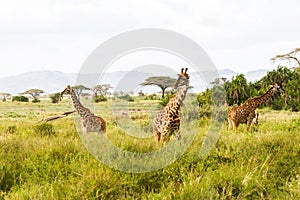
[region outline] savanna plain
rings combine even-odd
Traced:
[[[10,102],[0,102],[0,199],[300,199],[300,112],[276,111],[267,108],[259,109],[260,116],[258,128],[247,133],[245,124],[240,125],[238,131],[227,130],[227,122],[224,120],[220,136],[212,149],[203,157],[199,158],[199,151],[206,136],[207,129],[210,125],[210,119],[193,119],[197,125],[197,133],[187,151],[178,159],[171,164],[161,169],[150,172],[136,173],[123,172],[105,165],[93,156],[84,146],[77,132],[74,114],[48,122],[39,122],[42,120],[74,109],[70,99],[64,99],[61,103],[53,104],[47,99],[38,103]],[[127,135],[117,124],[111,112],[111,100],[95,104],[97,112],[107,121],[107,131],[106,136],[112,143],[121,148],[129,151],[142,152],[154,151],[160,148],[154,141],[152,137],[143,139],[135,138]],[[144,100],[137,100],[128,103],[130,109],[135,110],[129,115],[136,124],[151,129],[151,121],[149,113],[139,111],[150,109],[158,101]]]

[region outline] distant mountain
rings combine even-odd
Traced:
[[[36,88],[44,90],[46,94],[49,94],[61,91],[68,85],[82,84],[92,88],[91,80],[98,80],[100,76],[99,74],[88,74],[80,76],[80,82],[79,84],[77,74],[73,73],[64,73],[57,71],[46,70],[44,71],[36,71],[24,73],[19,75],[0,78],[0,92],[7,92],[14,95],[32,88]],[[148,77],[157,75],[147,71],[117,71],[115,72],[108,72],[101,76],[101,83],[110,83],[114,88],[114,90],[128,92],[132,91],[135,92],[142,90],[147,93],[158,91],[157,87],[146,86],[148,87],[142,87],[138,84],[142,82]],[[191,84],[193,87],[192,91],[196,92],[203,91],[209,84],[212,81],[217,77],[223,77],[230,79],[237,74],[237,73],[229,69],[223,69],[218,71],[218,75],[210,71],[206,71],[199,74],[195,72],[190,72]],[[258,80],[268,73],[264,68],[260,70],[250,71],[245,74],[248,81],[253,81]],[[176,74],[170,76],[176,78]],[[162,75],[168,75],[167,73]]]
[[[77,76],[74,74],[67,74],[57,71],[35,71],[33,72],[28,72],[15,76],[0,78],[0,91],[7,92],[13,94],[17,94],[21,92],[23,92],[29,89],[34,88],[42,89],[47,93],[53,93],[58,91],[62,89],[68,84],[72,84]]]
[[[231,77],[237,75],[237,73],[229,69],[221,69],[223,70],[219,70],[219,73],[220,77],[226,77],[227,79],[231,79]]]
[[[259,69],[261,70],[250,71],[245,74],[245,76],[250,83],[250,81],[253,82],[259,80],[265,76],[269,70],[265,69]]]

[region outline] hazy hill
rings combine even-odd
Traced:
[[[57,71],[45,70],[47,71],[36,71],[24,73],[19,75],[0,78],[0,92],[7,92],[15,95],[19,93],[27,90],[32,88],[36,88],[43,89],[47,94],[52,93],[58,92],[62,90],[68,85],[72,85],[79,84],[76,80],[77,80],[77,74],[73,73],[64,73]],[[108,72],[103,75],[101,79],[100,83],[109,83],[116,88],[114,90],[121,90],[125,92],[129,92],[132,91],[136,92],[141,89],[147,93],[160,90],[155,87],[143,87],[139,86],[139,83],[143,82],[147,77],[151,76],[155,76],[155,74],[151,74],[151,72],[137,71],[118,71],[116,72]],[[216,78],[216,74],[212,74],[209,72],[204,72],[200,74],[194,72],[190,73],[191,79],[191,84],[194,88],[193,87],[193,91],[197,92],[202,91],[206,88],[210,81],[212,81]],[[248,81],[258,80],[266,74],[267,70],[261,69],[262,70],[250,71],[245,74]],[[93,86],[88,84],[92,80],[99,80],[99,74],[88,74],[81,77],[82,83],[87,86]],[[229,69],[224,69],[219,71],[219,77],[225,77],[228,79],[237,74],[237,73]],[[171,77],[176,78],[176,73]],[[208,80],[208,82],[203,80]]]
[[[261,70],[250,71],[245,74],[245,75],[247,79],[247,81],[249,81],[253,82],[260,79],[261,78],[267,74],[267,71],[270,71],[265,69],[259,69]]]

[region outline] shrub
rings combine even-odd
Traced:
[[[296,112],[298,112],[300,109],[300,102],[296,100],[292,99],[291,99],[289,103],[288,108],[292,109],[291,110],[291,111]]]
[[[94,99],[95,104],[96,103],[100,102],[104,102],[108,100],[107,99],[106,97],[101,95],[102,96],[95,96]]]
[[[212,109],[210,105],[206,104],[200,107],[199,108],[199,117],[202,118],[210,118],[212,114]]]
[[[158,98],[156,94],[149,94],[151,95],[147,95],[145,98],[145,100],[157,100]]]
[[[35,126],[34,127],[34,132],[37,134],[44,135],[42,136],[50,135],[54,135],[55,133],[54,128],[52,124],[46,123],[45,122],[40,124],[39,124]]]
[[[58,103],[60,98],[60,93],[56,93],[51,95],[50,96],[52,103]]]
[[[277,99],[274,99],[271,103],[271,105],[270,105],[272,109],[277,110],[282,110],[284,108],[285,104],[284,100],[281,98]]]
[[[174,94],[176,92],[172,91],[171,93],[165,95],[163,99],[159,102],[160,105],[165,106],[167,105],[170,99]]]
[[[40,100],[36,98],[35,97],[32,101],[32,103],[36,103],[40,102]]]
[[[126,101],[133,102],[134,101],[133,97],[132,97],[128,94],[118,97],[123,100],[128,100]]]
[[[29,99],[27,97],[23,96],[13,96],[12,101],[25,102],[29,102]]]

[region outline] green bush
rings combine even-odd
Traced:
[[[40,102],[40,100],[36,98],[35,97],[32,101],[32,103],[36,103]]]
[[[12,101],[25,102],[29,102],[29,99],[27,97],[23,96],[13,96]]]
[[[48,123],[43,123],[39,124],[35,126],[34,127],[34,131],[35,133],[43,136],[50,135],[54,135],[55,133],[53,125]]]
[[[50,96],[52,103],[58,103],[61,96],[60,93],[56,93],[51,95]]]
[[[108,100],[107,99],[105,96],[97,96],[95,97],[94,98],[94,102],[96,103],[100,102],[104,102]]]
[[[282,99],[284,98],[277,98],[279,99],[274,99],[271,103],[271,105],[270,105],[273,110],[282,110],[284,108],[285,104],[284,100]]]
[[[200,107],[199,108],[199,117],[201,118],[206,118],[204,119],[209,118],[210,118],[212,114],[212,109],[210,105],[206,104]]]
[[[292,109],[291,110],[291,111],[296,112],[300,111],[300,102],[296,100],[292,99],[291,99],[289,103],[288,108]]]
[[[165,95],[163,99],[159,102],[160,105],[165,106],[167,105],[170,99],[171,98],[172,98],[175,92],[172,91],[171,93]]]
[[[134,101],[133,97],[132,97],[128,94],[118,97],[123,100],[128,100],[126,101],[133,102]]]
[[[156,94],[150,94],[148,95],[143,99],[148,100],[157,100],[158,98]]]

